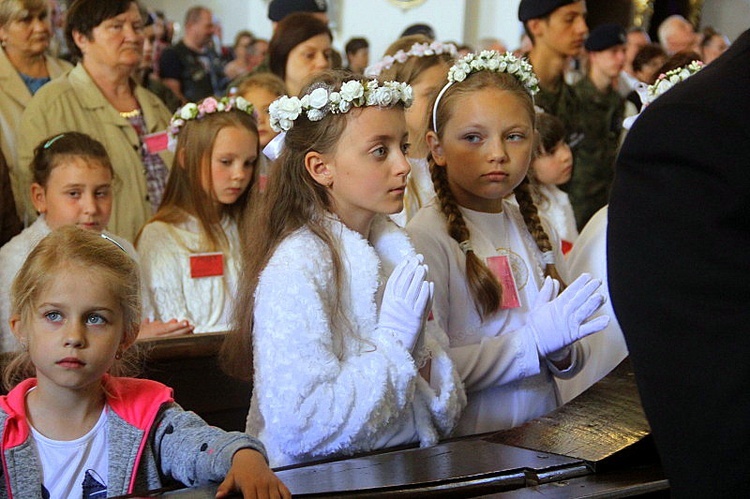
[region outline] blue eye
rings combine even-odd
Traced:
[[[387,151],[385,147],[381,146],[373,150],[372,153],[376,158],[382,158],[386,156],[387,155]]]
[[[44,314],[44,317],[48,320],[52,322],[60,322],[63,318],[61,313],[57,311],[51,311]]]
[[[108,322],[102,315],[95,313],[93,313],[88,315],[86,319],[86,323],[92,325],[103,325],[108,323]]]

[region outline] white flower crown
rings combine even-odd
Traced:
[[[539,91],[538,80],[531,65],[526,59],[518,58],[509,51],[504,54],[491,50],[484,50],[478,54],[470,53],[458,60],[449,70],[448,79],[450,83],[463,81],[471,74],[480,71],[490,71],[500,73],[507,73],[516,77],[533,96]]]
[[[524,58],[518,58],[509,51],[504,54],[491,50],[484,50],[478,54],[470,53],[460,59],[448,70],[448,81],[438,94],[432,110],[432,118],[433,130],[437,131],[436,116],[437,107],[444,93],[452,84],[464,81],[469,75],[481,71],[489,71],[499,73],[507,73],[518,79],[531,95],[532,97],[539,91],[538,80],[530,63]]]
[[[648,86],[646,100],[643,101],[643,104],[649,104],[675,85],[683,81],[696,73],[702,69],[704,65],[702,61],[694,60],[688,65],[660,74],[653,85]]]
[[[304,112],[310,121],[318,121],[324,118],[328,113],[335,114],[342,114],[347,112],[353,107],[373,106],[384,107],[391,107],[401,101],[405,107],[410,106],[413,100],[413,92],[411,86],[401,82],[389,81],[379,84],[375,79],[364,83],[358,80],[349,80],[342,84],[340,90],[335,91],[325,86],[315,88],[301,98],[287,96],[283,96],[273,101],[269,107],[270,125],[275,132],[285,132],[291,129],[295,120]]]
[[[674,69],[659,75],[654,84],[650,85],[640,82],[636,85],[635,89],[641,100],[642,105],[639,113],[628,117],[623,120],[623,128],[629,130],[635,121],[647,106],[654,102],[658,98],[677,84],[685,80],[695,74],[702,69],[704,65],[702,61],[694,60],[688,65]]]
[[[434,41],[430,43],[414,43],[409,51],[399,50],[394,55],[386,55],[378,62],[367,67],[364,71],[364,76],[374,78],[379,76],[381,72],[392,67],[394,63],[398,62],[403,64],[411,57],[419,57],[434,56],[443,54],[447,54],[454,58],[458,52],[455,44]]]
[[[177,136],[182,126],[188,121],[202,119],[204,116],[218,112],[230,112],[233,108],[246,113],[254,117],[254,106],[241,96],[231,96],[218,99],[212,97],[208,97],[196,104],[191,102],[184,105],[175,112],[171,119],[167,130],[168,134],[168,146],[170,150],[174,152],[176,145]]]

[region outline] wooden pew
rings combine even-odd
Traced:
[[[278,469],[277,473],[296,497],[343,497],[366,498],[415,497],[530,497],[623,497],[637,495],[667,498],[668,486],[651,440],[649,426],[643,413],[630,364],[627,360],[608,376],[579,397],[550,414],[513,429],[496,433],[449,440],[430,448],[405,448],[378,452],[347,459],[338,459]],[[163,497],[186,498],[211,498],[215,493],[215,486],[164,492]]]
[[[224,338],[225,333],[205,333],[154,340],[140,340],[134,346],[138,351],[138,356],[142,358],[140,377],[157,380],[173,388],[175,400],[185,409],[194,411],[210,424],[228,430],[244,431],[246,417],[249,409],[252,386],[251,382],[244,382],[228,376],[220,369],[218,362],[218,353]]]

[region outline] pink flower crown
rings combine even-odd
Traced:
[[[182,126],[188,121],[201,119],[207,115],[219,112],[228,112],[234,109],[244,112],[249,115],[254,116],[254,106],[248,101],[241,96],[231,96],[218,99],[209,96],[198,103],[187,103],[176,111],[172,117],[167,129],[169,149],[174,152],[176,148],[177,137]]]

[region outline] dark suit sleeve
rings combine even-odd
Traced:
[[[609,211],[608,238],[608,273],[613,308],[625,334],[642,397],[663,462],[675,494],[694,497],[736,497],[737,491],[750,488],[750,261],[750,92],[750,63],[740,63],[707,69],[674,88],[646,109],[630,131],[619,156]],[[744,61],[750,60],[750,53],[744,51]]]

